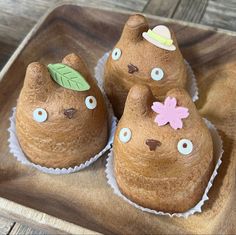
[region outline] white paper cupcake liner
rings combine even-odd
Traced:
[[[106,174],[108,184],[111,186],[115,194],[117,195],[133,206],[145,212],[152,213],[158,215],[163,215],[171,217],[182,217],[186,218],[198,212],[198,213],[202,212],[202,207],[204,204],[209,198],[207,194],[212,186],[214,178],[216,177],[218,169],[220,166],[222,162],[221,157],[222,159],[223,149],[223,144],[222,140],[215,127],[211,122],[205,119],[204,120],[205,122],[208,127],[212,137],[213,143],[213,153],[214,159],[216,163],[214,170],[211,176],[207,186],[201,199],[194,207],[185,212],[181,213],[170,213],[159,211],[154,210],[147,208],[145,208],[133,202],[122,194],[117,184],[114,173],[114,169],[113,164],[114,160],[112,148],[111,151],[108,155],[105,172]]]
[[[193,71],[189,63],[185,60],[185,61],[187,68],[188,77],[187,82],[187,89],[189,93],[192,98],[193,102],[194,102],[199,99],[198,94],[198,88],[196,79]],[[98,83],[104,92],[103,78],[104,74],[104,70],[106,62],[109,56],[110,52],[107,52],[99,59],[95,68],[95,76]]]
[[[8,129],[10,135],[8,140],[9,144],[10,151],[16,159],[20,162],[25,165],[31,166],[45,173],[52,174],[67,174],[79,171],[87,167],[97,160],[100,157],[108,150],[110,149],[113,142],[115,130],[116,130],[117,123],[117,119],[114,115],[111,104],[110,103],[104,92],[102,92],[104,96],[108,111],[109,125],[109,136],[107,144],[103,150],[88,160],[86,162],[76,166],[67,168],[50,168],[39,165],[32,162],[28,159],[21,148],[20,144],[17,137],[16,130],[15,116],[16,114],[16,109],[14,106],[12,115],[10,118],[10,126]]]

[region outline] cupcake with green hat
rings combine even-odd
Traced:
[[[153,28],[149,26],[148,21],[142,14],[135,14],[130,16],[125,24],[120,38],[110,53],[105,54],[99,61],[96,71],[96,77],[102,77],[105,91],[113,106],[113,108],[117,117],[121,117],[123,113],[126,99],[129,91],[133,85],[140,84],[144,84],[149,86],[154,94],[158,99],[162,99],[170,89],[177,88],[183,88],[187,90],[194,101],[197,99],[197,88],[195,78],[192,69],[183,57],[174,32],[171,28],[163,25],[158,25]]]

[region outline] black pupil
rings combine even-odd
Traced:
[[[185,142],[183,145],[183,148],[187,148],[187,144]]]
[[[159,75],[159,71],[157,69],[155,73],[157,74],[155,75]]]

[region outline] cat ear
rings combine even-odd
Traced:
[[[80,56],[79,56],[74,53],[70,53],[72,54],[69,54],[63,58],[62,63],[66,65],[67,65],[80,73],[86,78],[89,74],[89,73],[88,69],[86,65]]]
[[[146,19],[143,15],[139,14],[135,14],[131,16],[130,16],[124,27],[121,37],[122,40],[127,40],[131,41],[136,42],[143,39],[142,34],[144,32],[148,30],[149,28],[148,23]]]
[[[23,91],[25,95],[31,99],[32,99],[44,102],[47,98],[49,90],[50,92],[53,88],[53,82],[50,77],[50,75],[46,66],[38,62],[34,62],[30,64],[29,64],[27,68],[24,82]]]
[[[140,85],[134,85],[130,90],[128,94],[127,99],[125,105],[124,114],[128,114],[127,115],[135,113],[136,114],[139,116],[144,116],[148,114],[151,110],[151,105],[154,99],[154,98],[150,89],[147,85],[142,85],[138,84]]]
[[[190,120],[196,119],[194,120],[201,118],[194,103],[193,103],[192,99],[186,90],[182,88],[174,88],[167,92],[166,98],[167,97],[175,97],[177,101],[177,106],[179,106],[183,107],[188,108],[189,112],[189,117],[185,120],[189,119],[187,120],[192,119]]]

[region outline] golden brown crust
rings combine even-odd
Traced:
[[[185,63],[178,46],[174,33],[171,31],[172,38],[176,47],[176,51],[170,51],[159,48],[155,46],[142,37],[142,33],[147,31],[149,27],[147,21],[144,16],[138,14],[130,16],[125,25],[120,39],[117,43],[114,48],[117,48],[121,49],[122,54],[119,60],[114,61],[110,55],[106,63],[104,76],[105,88],[107,94],[113,106],[115,113],[119,118],[122,115],[126,98],[129,90],[134,84],[146,84],[150,86],[153,93],[156,97],[163,96],[167,93],[167,91],[173,88],[180,87],[185,88],[187,81],[187,72]],[[160,81],[155,81],[151,79],[151,70],[156,67],[161,68],[164,72],[164,78]],[[138,68],[138,72],[129,73],[128,64],[131,64]]]
[[[27,69],[24,84],[18,100],[16,114],[16,128],[18,139],[23,150],[29,159],[33,162],[47,167],[60,168],[66,168],[80,164],[86,161],[101,151],[105,147],[108,137],[108,119],[107,110],[103,96],[95,81],[91,76],[86,66],[79,56],[71,54],[65,57],[62,62],[67,65],[80,72],[85,78],[91,87],[88,91],[73,91],[60,86],[52,80],[46,66],[37,62],[30,64]],[[48,117],[46,121],[42,123],[36,122],[33,118],[33,111],[40,107],[47,111]],[[91,95],[97,99],[97,106],[94,110],[87,109],[85,102],[85,98]]]
[[[162,126],[158,126],[154,120],[157,114],[150,108],[155,99],[147,86],[141,85],[135,85],[130,91],[126,101],[124,113],[118,125],[115,136],[114,143],[115,169],[116,179],[121,192],[133,201],[145,207],[166,212],[183,212],[195,206],[202,196],[213,170],[213,146],[210,133],[206,125],[200,116],[187,92],[179,88],[170,90],[166,95],[177,98],[178,106],[188,107],[190,116],[183,120],[183,129],[174,130],[169,124]],[[186,156],[178,152],[177,146],[179,139],[189,139],[193,144],[193,150],[190,154]],[[132,136],[129,142],[123,144],[119,137],[120,130],[125,127],[131,130]],[[157,141],[157,146],[154,151],[147,143],[147,140]]]

